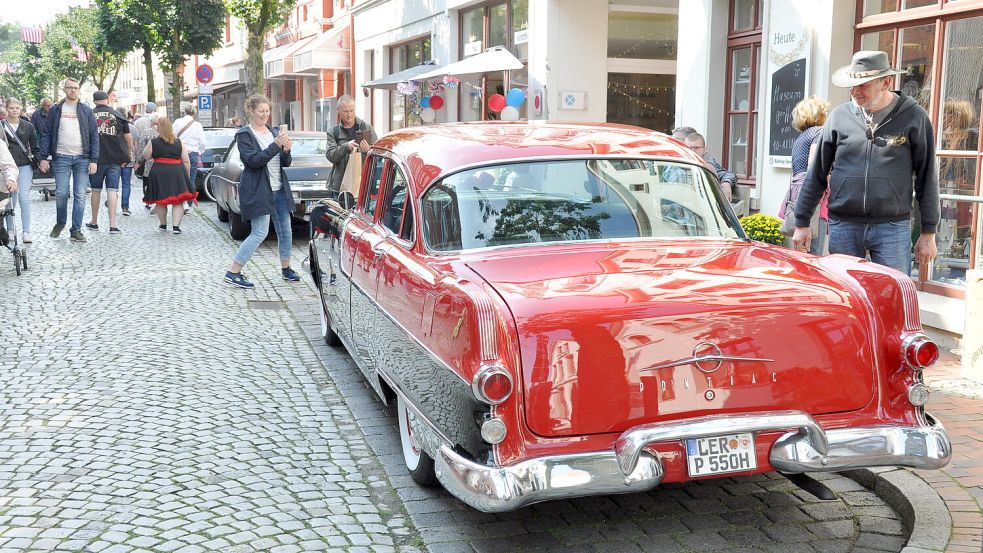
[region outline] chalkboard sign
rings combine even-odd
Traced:
[[[806,76],[806,59],[802,58],[785,65],[773,73],[772,77],[769,154],[774,165],[776,161],[774,157],[786,157],[790,159],[794,140],[800,133],[792,127],[792,112],[797,103],[805,98]]]

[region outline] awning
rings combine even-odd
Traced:
[[[395,89],[398,83],[420,79],[419,75],[426,73],[432,73],[439,70],[442,66],[433,61],[426,61],[421,64],[393,74],[363,84],[362,87],[389,89]]]
[[[317,38],[322,35],[313,35],[288,44],[282,45],[267,51],[263,53],[264,67],[264,78],[269,79],[283,79],[290,78],[295,74],[293,68],[293,53],[302,48]]]
[[[294,73],[315,74],[320,70],[350,70],[350,50],[346,45],[347,41],[345,36],[349,28],[349,26],[331,29],[306,45],[293,52],[293,69]]]
[[[414,80],[426,80],[445,75],[464,76],[484,73],[520,69],[524,66],[522,62],[502,46],[496,46],[483,52],[423,74],[417,75]]]

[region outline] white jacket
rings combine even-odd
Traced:
[[[5,132],[0,139],[0,169],[5,177],[2,184],[2,191],[8,191],[8,187],[11,182],[16,183],[18,179],[19,170],[10,152],[6,139]]]

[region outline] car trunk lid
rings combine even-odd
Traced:
[[[829,274],[813,264],[799,261],[775,250],[737,242],[715,241],[694,247],[692,243],[619,247],[608,245],[527,256],[470,261],[468,265],[500,293],[514,316],[519,339],[527,425],[541,436],[566,436],[622,431],[636,424],[702,414],[791,409],[817,414],[858,410],[870,402],[873,394],[875,362],[867,338],[865,309]]]

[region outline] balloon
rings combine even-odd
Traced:
[[[422,98],[421,96],[419,103],[420,107],[425,108],[429,108],[430,106],[431,97],[429,96],[423,96]]]
[[[425,122],[429,123],[434,121],[436,114],[435,109],[428,107],[421,110],[420,115],[421,119]]]
[[[505,106],[501,111],[501,120],[506,121],[517,121],[519,118],[519,113],[517,108],[513,106]]]
[[[494,112],[500,112],[506,105],[506,101],[505,97],[500,94],[494,94],[489,97],[488,102],[488,107]]]
[[[441,96],[431,96],[429,102],[429,107],[435,110],[439,110],[443,107],[444,101]]]
[[[514,107],[518,107],[522,105],[526,98],[525,92],[521,89],[517,88],[513,88],[507,93],[506,98],[506,102],[508,106]]]

